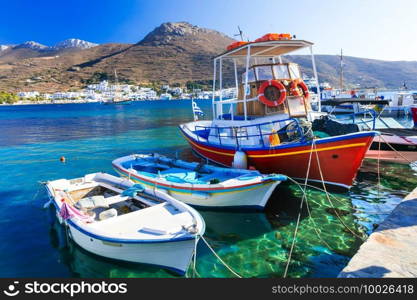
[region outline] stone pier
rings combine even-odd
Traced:
[[[362,278],[403,277],[417,277],[417,187],[406,197],[401,202],[367,239],[347,265],[338,276],[341,278]]]

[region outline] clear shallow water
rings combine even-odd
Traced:
[[[194,159],[192,153],[176,127],[180,122],[191,121],[191,101],[163,101],[159,102],[137,102],[131,105],[70,104],[62,105],[0,106],[0,199],[2,207],[0,211],[0,253],[3,258],[0,262],[0,277],[53,277],[170,277],[175,275],[159,268],[105,259],[86,252],[71,242],[67,243],[61,227],[54,223],[53,211],[41,208],[47,200],[45,192],[39,188],[38,181],[78,177],[90,172],[103,171],[113,173],[110,162],[117,157],[137,152],[158,152],[172,156],[176,154],[185,159]],[[307,191],[312,218],[303,210],[299,231],[289,270],[289,277],[335,277],[362,243],[359,237],[365,237],[417,183],[415,172],[407,165],[381,163],[381,189],[376,188],[376,161],[365,161],[355,185],[349,193],[336,195],[330,200],[338,209],[335,214],[325,194],[313,189]],[[265,213],[200,211],[206,221],[207,227],[205,237],[223,259],[234,269],[246,277],[281,277],[284,271],[294,231],[302,194],[295,184],[283,184],[273,193]],[[215,258],[201,242],[198,250],[197,269],[200,275],[206,277],[234,277]],[[198,105],[208,114],[211,110],[210,101],[202,101]],[[68,159],[65,165],[59,162],[60,155]],[[342,225],[337,216],[338,214],[349,229]]]

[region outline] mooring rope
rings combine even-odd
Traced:
[[[197,246],[199,239],[197,235],[195,238],[194,248],[193,263],[193,276],[195,279],[196,275],[200,277],[196,269],[197,252]]]
[[[380,162],[381,144],[381,139],[379,139],[378,147],[378,151],[377,166],[377,175],[378,181],[377,186],[378,200],[380,200],[380,186],[381,182],[380,173]]]
[[[34,202],[32,201],[36,200],[37,197],[41,189],[41,185],[39,185],[37,190],[33,197],[32,198],[31,202]]]
[[[205,239],[203,236],[200,236],[200,237],[207,246],[209,249],[223,265],[232,273],[233,273],[236,277],[241,278],[243,277],[236,272],[221,259],[221,258],[214,250]]]
[[[312,216],[311,211],[309,207],[307,195],[305,195],[306,197],[306,206],[310,221],[313,223],[313,227],[318,237],[323,243],[327,247],[330,249],[332,249],[332,247],[321,237],[320,233],[317,228],[318,227],[314,220]],[[301,191],[303,192],[303,190],[300,184],[294,179],[290,177],[288,177],[288,179],[298,186]],[[314,187],[307,184],[306,186],[313,187]],[[333,194],[332,196],[334,197]]]
[[[321,167],[320,162],[317,151],[315,151],[316,153],[316,157],[320,175],[324,191],[325,191],[326,197],[330,204],[335,214],[343,226],[350,232],[359,239],[363,240],[365,239],[357,234],[347,226],[341,218],[336,209],[333,203],[330,199],[329,194],[326,187],[324,180],[324,178]]]
[[[395,152],[406,161],[410,164],[416,167],[417,167],[417,163],[412,161],[411,161],[405,157],[398,151],[389,143],[385,140],[385,137],[384,139],[381,133],[380,134],[380,138]]]
[[[310,152],[309,160],[307,169],[307,173],[305,179],[305,186],[303,190],[302,188],[303,195],[302,199],[300,203],[300,208],[299,213],[297,218],[296,227],[294,233],[293,239],[285,268],[283,277],[286,278],[288,271],[289,265],[291,260],[292,254],[295,244],[299,226],[300,220],[301,218],[302,208],[304,201],[307,197],[306,196],[306,191],[307,187],[306,186],[308,180],[309,172],[310,174],[311,161],[313,149],[314,140],[313,138],[312,145]]]

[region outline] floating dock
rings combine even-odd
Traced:
[[[340,278],[371,278],[394,277],[417,277],[417,187],[410,194],[406,196],[383,222],[378,227],[361,246],[358,251],[338,276]]]

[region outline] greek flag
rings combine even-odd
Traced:
[[[192,108],[193,112],[194,120],[198,120],[198,116],[204,116],[204,113],[198,106],[194,101],[193,99],[192,102]]]

